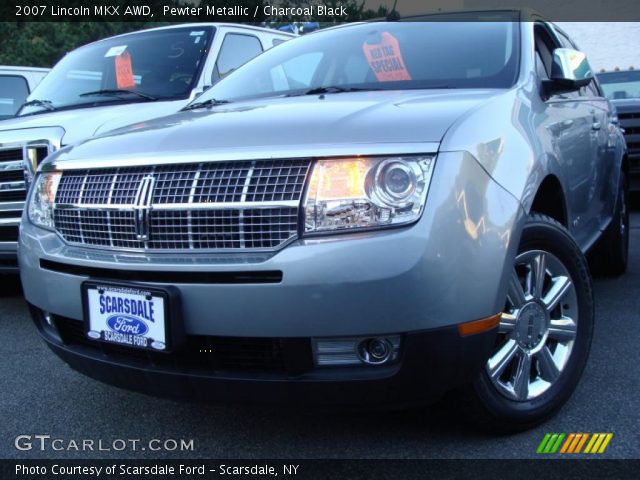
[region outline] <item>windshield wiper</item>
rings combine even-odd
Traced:
[[[220,105],[232,103],[228,100],[220,100],[212,98],[208,100],[189,104],[182,109],[184,111],[196,109],[201,108],[208,108]]]
[[[154,102],[157,98],[153,96],[140,92],[132,90],[122,89],[103,89],[101,90],[93,91],[80,94],[79,97],[104,95],[111,96],[118,96],[126,94],[132,94],[137,96]]]
[[[313,88],[296,93],[288,94],[284,96],[289,97],[311,95],[315,95],[337,93],[359,92],[368,91],[375,91],[381,89],[373,88],[344,87],[340,86],[328,86],[324,87],[319,87]]]
[[[46,110],[53,111],[57,109],[51,104],[53,103],[49,100],[45,100],[35,99],[26,102],[22,104],[20,108],[31,106],[37,106],[45,108]]]

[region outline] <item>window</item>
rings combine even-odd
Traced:
[[[601,87],[607,97],[611,99],[617,99],[640,98],[640,71],[635,70],[631,71],[626,71],[602,73],[598,75]]]
[[[580,50],[577,47],[569,37],[563,32],[556,27],[556,32],[561,44],[563,48],[567,48],[576,50]]]
[[[0,119],[5,118],[13,117],[19,108],[26,99],[29,94],[28,84],[25,78],[21,76],[11,75],[0,75]]]
[[[287,90],[308,88],[312,84],[314,73],[323,57],[322,52],[311,52],[291,59],[275,67],[271,71],[271,77],[272,85],[265,85],[264,91],[270,91],[273,87],[276,90]]]
[[[535,60],[536,66],[536,70],[538,77],[542,80],[548,80],[549,76],[545,68],[545,66],[540,54],[540,53],[537,49],[535,57],[536,56]]]
[[[198,79],[215,30],[211,27],[186,27],[144,31],[106,39],[78,48],[64,57],[33,91],[34,98],[50,101],[54,108],[75,108],[103,103],[108,104],[144,101],[138,95],[105,95],[94,92],[112,89],[131,90],[165,100],[183,98],[188,98]],[[23,115],[47,111],[41,106],[33,105],[22,110],[19,115]]]
[[[227,79],[220,82],[202,96],[199,101],[215,98],[233,101],[244,98],[302,94],[310,89],[329,86],[365,90],[392,90],[446,88],[510,88],[518,76],[519,24],[515,22],[432,22],[426,27],[424,22],[380,22],[322,31],[287,42],[261,55]]]
[[[262,45],[257,37],[249,35],[228,33],[225,37],[218,56],[212,77],[212,82],[215,83],[262,52]]]
[[[540,78],[550,78],[553,54],[553,50],[559,46],[552,38],[546,26],[541,23],[537,23],[535,30],[535,46],[537,55],[542,63],[543,64],[545,76]]]

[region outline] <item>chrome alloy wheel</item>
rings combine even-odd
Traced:
[[[511,400],[526,401],[538,397],[550,388],[559,378],[571,355],[576,337],[578,321],[578,306],[576,289],[567,269],[557,257],[550,253],[540,250],[531,250],[518,254],[510,281],[507,300],[500,324],[496,350],[486,363],[486,371],[492,383],[502,395]]]

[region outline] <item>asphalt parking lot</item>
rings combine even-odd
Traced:
[[[444,403],[425,409],[391,413],[295,411],[244,406],[191,404],[159,399],[132,393],[101,384],[75,373],[45,347],[28,317],[16,278],[4,278],[0,295],[0,375],[1,381],[0,416],[3,420],[0,453],[1,458],[158,458],[171,457],[235,459],[290,458],[515,458],[536,457],[536,449],[546,432],[612,432],[613,438],[602,458],[640,458],[640,374],[640,351],[637,347],[640,336],[640,211],[632,214],[630,266],[627,274],[619,278],[600,278],[595,280],[597,322],[590,360],[582,380],[574,396],[555,418],[534,430],[513,436],[489,437],[474,430]],[[65,439],[104,439],[107,445],[115,439],[193,439],[194,450],[189,452],[111,451],[77,452],[73,449],[61,451],[17,450],[13,443],[18,435],[42,435]]]

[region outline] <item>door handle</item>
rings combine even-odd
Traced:
[[[592,127],[593,130],[600,130],[601,126],[601,123],[599,122],[593,122]]]

